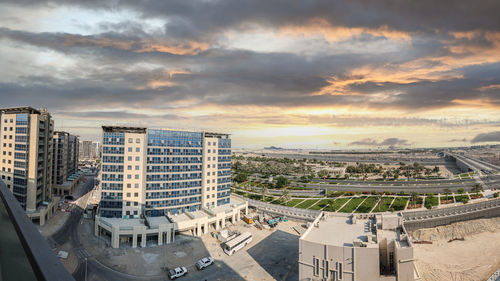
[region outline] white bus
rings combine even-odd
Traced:
[[[237,251],[242,248],[248,244],[252,241],[252,234],[249,232],[245,232],[227,242],[226,242],[222,244],[223,249],[226,254],[231,255],[236,251]]]

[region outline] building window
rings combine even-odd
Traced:
[[[127,193],[127,197],[131,197],[131,193]]]
[[[128,152],[132,152],[132,147],[128,147]]]
[[[137,164],[135,167],[135,170],[139,170],[139,166]]]
[[[136,193],[138,192],[134,193],[134,197],[138,198],[136,197],[138,197],[138,193]]]
[[[127,160],[128,158],[128,161],[132,161],[132,156],[128,156]]]
[[[126,202],[126,206],[130,206],[130,202]]]
[[[138,146],[136,149],[136,152],[140,152],[140,148]]]
[[[342,280],[343,278],[343,264],[342,262],[338,262],[338,280]]]
[[[128,143],[132,143],[133,141],[133,139],[132,138],[128,138]]]
[[[137,183],[135,183],[135,188],[139,188],[139,184]]]
[[[134,206],[138,206],[138,202],[134,202]]]
[[[140,161],[140,157],[138,156],[136,156],[135,159],[135,161]]]
[[[132,170],[132,166],[130,165],[128,165],[127,168],[127,170]]]
[[[319,259],[315,257],[313,257],[313,275],[318,276],[319,274]]]
[[[140,138],[136,138],[136,143],[140,144],[138,143],[140,143]]]
[[[131,188],[131,184],[129,182],[127,185],[127,188]]]
[[[127,179],[131,179],[131,175],[129,173],[127,176]]]
[[[135,176],[135,179],[139,179],[139,175],[137,173]]]

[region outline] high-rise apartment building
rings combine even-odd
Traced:
[[[68,178],[70,176],[77,172],[78,168],[78,150],[79,144],[78,137],[70,134],[66,132],[62,132],[56,131],[53,137],[54,142],[53,151],[53,175],[52,177],[54,185],[60,185],[64,183]]]
[[[91,141],[82,141],[81,140],[79,149],[80,159],[94,159],[99,158],[99,154],[100,146],[99,142]]]
[[[53,121],[50,114],[45,110],[39,110],[29,107],[21,107],[17,108],[0,108],[0,174],[2,179],[32,219],[39,219],[41,225],[53,212],[52,192],[52,176],[53,136]]]
[[[134,127],[125,127],[103,126],[101,190],[100,216],[111,218],[137,218],[142,214],[150,217],[161,216],[199,210],[202,206],[209,209],[229,203],[230,189],[230,176],[231,142],[229,135],[216,133],[180,131]]]

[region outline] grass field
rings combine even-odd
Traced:
[[[348,201],[351,199],[349,198],[339,198],[335,200],[330,200],[330,202],[328,206],[323,210],[325,211],[334,212],[338,210],[341,207]]]
[[[406,204],[409,199],[405,197],[397,197],[394,201],[392,205],[391,204],[391,209],[394,209],[396,211],[400,211],[405,209],[406,205]]]
[[[308,199],[310,200],[306,200],[299,204],[300,205],[294,206],[298,208],[302,208],[306,209],[319,200],[317,199]]]
[[[438,197],[431,196],[427,196],[425,200],[425,204],[424,205],[427,209],[431,209],[433,206],[437,206],[439,204]]]
[[[289,200],[286,204],[286,206],[292,207],[299,203],[300,202],[304,200],[302,199],[293,199]]]
[[[369,197],[360,205],[359,206],[355,212],[358,213],[369,213],[373,207],[377,204],[378,200],[376,197]]]
[[[456,203],[457,202],[459,202],[468,203],[469,199],[469,196],[464,194],[465,195],[459,195],[455,196]]]
[[[329,199],[323,199],[321,200],[313,206],[309,208],[311,209],[314,210],[320,210],[324,207],[328,205],[331,200]]]
[[[339,212],[346,213],[352,213],[356,208],[365,198],[357,197],[356,198],[352,198]]]
[[[384,212],[388,210],[394,198],[395,197],[382,197],[381,200],[377,206],[373,211],[374,212]]]

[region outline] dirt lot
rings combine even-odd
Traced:
[[[486,280],[494,271],[500,267],[500,218],[493,218],[491,219],[484,219],[455,223],[450,225],[427,229],[418,230],[411,234],[414,239],[425,241],[432,241],[433,244],[414,244],[414,250],[417,267],[424,281],[438,281],[443,280],[466,281],[479,281]],[[457,238],[464,238],[464,241],[457,240],[450,242],[449,241]]]

